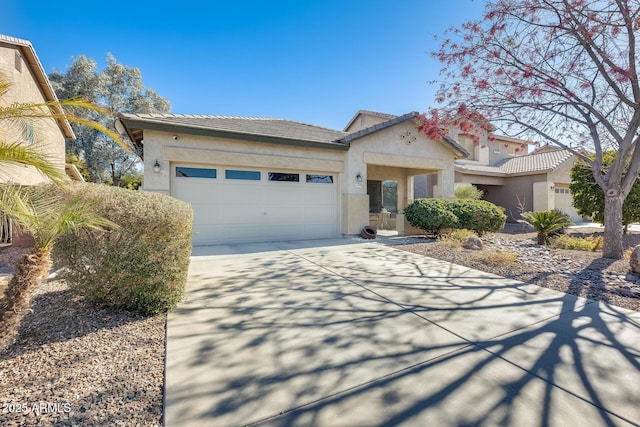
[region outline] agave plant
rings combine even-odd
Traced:
[[[570,220],[567,214],[557,209],[552,210],[533,212],[525,212],[521,214],[524,222],[533,227],[537,232],[537,243],[541,245],[549,244],[549,238],[564,231],[565,228],[573,224]]]

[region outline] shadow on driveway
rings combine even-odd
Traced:
[[[379,245],[342,240],[336,241],[273,244],[265,251],[260,245],[207,254],[203,248],[192,260],[186,299],[168,318],[166,402],[166,426],[203,425],[563,425],[640,425],[640,314],[545,289]]]

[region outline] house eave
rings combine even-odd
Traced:
[[[141,149],[143,144],[143,130],[153,130],[165,132],[172,132],[182,134],[211,137],[276,144],[300,147],[342,151],[347,151],[350,144],[341,142],[325,142],[272,136],[241,132],[237,132],[193,126],[183,126],[176,124],[171,124],[142,120],[138,120],[121,116],[117,119],[123,124],[127,134],[136,148]]]

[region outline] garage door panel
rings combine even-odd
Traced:
[[[291,171],[300,174],[301,182],[267,181],[268,171],[261,171],[262,181],[224,179],[224,166],[205,166],[218,169],[217,179],[203,179],[175,177],[175,168],[172,169],[171,194],[175,197],[191,204],[194,210],[194,245],[306,239],[336,237],[338,232],[338,200],[336,183],[308,183],[304,181],[306,171]]]

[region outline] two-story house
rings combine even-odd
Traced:
[[[0,96],[0,104],[5,107],[18,103],[32,103],[41,104],[58,100],[39,59],[33,47],[29,41],[0,34],[0,74],[3,80],[11,86]],[[67,173],[72,179],[83,179],[72,165],[65,165],[65,138],[74,138],[74,134],[68,121],[62,117],[56,120],[52,119],[35,119],[31,122],[24,120],[19,126],[5,119],[0,131],[0,138],[7,143],[20,142],[31,145],[36,143],[58,169],[63,173]],[[11,164],[3,164],[0,176],[0,182],[10,182],[22,185],[33,185],[47,181],[45,177],[33,168],[28,166]],[[10,240],[9,226],[5,224],[2,235],[5,242]],[[56,113],[62,113],[61,109],[53,107]]]

